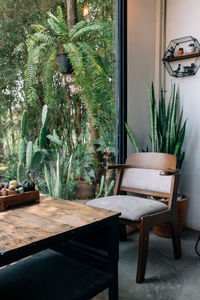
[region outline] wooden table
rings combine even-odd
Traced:
[[[66,293],[66,299],[90,299],[106,288],[109,288],[109,299],[118,300],[118,250],[119,245],[118,222],[119,213],[109,211],[101,209],[94,208],[73,202],[64,200],[56,200],[45,195],[41,195],[40,203],[16,208],[0,213],[0,267],[49,248],[60,253],[64,254],[66,258],[70,258],[70,268],[73,268],[73,261],[77,274],[77,278],[76,282],[70,282],[70,274],[69,277],[69,284]],[[86,274],[91,274],[91,284],[85,283],[83,278],[78,279],[79,273],[83,273],[84,267]],[[77,288],[79,292],[77,295]]]

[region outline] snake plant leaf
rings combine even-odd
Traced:
[[[146,85],[147,89],[148,97],[150,112],[151,129],[152,145],[152,152],[156,152],[156,139],[155,128],[156,130],[155,111],[156,107],[154,94],[154,90],[153,83],[152,84],[152,88],[150,89],[148,81],[146,79]],[[156,113],[156,119],[157,117],[157,111]]]
[[[183,108],[180,115],[180,118],[178,123],[177,132],[177,136],[179,136],[182,122],[183,112]]]
[[[172,88],[170,99],[168,106],[167,119],[167,123],[166,140],[166,153],[170,153],[170,136],[171,128],[171,124],[173,113],[175,98],[175,85],[173,85]]]
[[[188,121],[185,121],[183,126],[180,132],[180,134],[177,141],[173,155],[174,154],[176,156],[177,156],[183,144],[184,138],[185,137],[186,123]]]
[[[134,148],[136,153],[140,152],[139,151],[139,149],[136,142],[135,138],[127,124],[125,122],[125,127],[130,140]]]
[[[180,170],[185,156],[185,151],[181,153],[179,157],[177,166]]]
[[[176,142],[176,134],[175,129],[176,127],[174,122],[173,122],[171,127],[170,134],[170,138],[169,153],[173,154],[174,147]]]

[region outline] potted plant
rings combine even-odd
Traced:
[[[94,160],[92,155],[94,151],[92,145],[88,143],[84,142],[84,140],[85,140],[83,135],[81,135],[77,144],[73,155],[73,159],[70,177],[72,181],[77,181],[76,198],[80,200],[84,200],[94,198],[95,194],[95,187],[93,183],[93,179],[95,178],[94,165]]]
[[[187,46],[186,51],[187,53],[191,53],[195,52],[196,49],[194,43],[191,43]]]
[[[161,92],[159,104],[157,109],[154,87],[152,82],[151,90],[147,82],[147,87],[149,104],[150,108],[151,130],[151,152],[157,152],[174,154],[177,158],[177,167],[181,168],[184,159],[185,153],[182,149],[183,142],[184,142],[186,126],[187,120],[182,121],[183,115],[183,109],[178,119],[177,110],[178,106],[179,92],[173,84],[169,102],[166,108],[164,93],[162,89]],[[187,209],[188,199],[183,196],[179,196],[177,200],[177,205],[179,218],[180,228],[182,230]],[[171,237],[171,229],[169,224],[164,224],[154,228],[154,233],[160,236],[165,237]],[[125,124],[126,129],[129,137],[133,145],[136,152],[140,152],[133,134],[127,124]],[[167,202],[167,199],[163,200],[159,199],[159,201]]]
[[[73,72],[73,68],[69,58],[68,59],[68,54],[65,52],[64,52],[57,54],[58,62],[58,63],[60,67],[60,72],[64,74],[72,74]]]

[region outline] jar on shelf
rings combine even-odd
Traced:
[[[178,51],[178,55],[183,55],[184,51],[184,49],[183,48],[179,48]]]
[[[191,43],[187,46],[186,51],[188,53],[194,53],[196,49],[194,43]]]

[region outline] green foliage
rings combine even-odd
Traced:
[[[166,104],[164,94],[162,88],[159,103],[158,110],[157,112],[155,95],[153,83],[152,82],[151,91],[147,82],[147,87],[149,104],[150,108],[151,126],[151,137],[150,137],[152,148],[152,152],[157,152],[174,154],[177,158],[179,168],[181,167],[185,154],[186,153],[182,151],[182,147],[184,140],[187,120],[182,123],[183,110],[182,109],[179,119],[177,109],[178,108],[179,94],[174,84],[172,87],[170,99],[166,108]],[[139,152],[139,149],[137,145],[134,137],[127,124],[125,124],[126,129],[129,137],[133,145],[136,152]]]
[[[100,184],[100,188],[99,192],[96,197],[96,198],[100,198],[104,196],[105,197],[109,196],[113,189],[115,184],[114,180],[111,181],[107,189],[105,189],[105,177],[106,176],[102,175]]]
[[[134,136],[127,124],[125,122],[125,127],[129,138],[133,145],[135,150],[135,152],[139,152],[139,148],[138,147]]]
[[[68,31],[67,24],[60,8],[58,7],[56,16],[49,12],[47,21],[48,25],[46,27],[38,25],[34,26],[36,33],[28,37],[26,42],[27,46],[28,58],[26,72],[26,88],[29,105],[36,106],[40,96],[38,92],[41,84],[44,97],[44,101],[50,108],[54,109],[57,99],[58,86],[56,77],[59,69],[57,62],[56,54],[62,49],[67,52],[70,60],[73,66],[74,74],[76,81],[76,86],[80,86],[79,98],[84,110],[79,110],[79,114],[86,110],[90,127],[99,132],[103,136],[106,129],[110,134],[111,139],[113,140],[113,133],[115,125],[115,104],[114,93],[112,87],[113,68],[110,68],[112,61],[111,55],[105,55],[104,50],[106,44],[106,49],[112,49],[112,30],[111,25],[104,23],[81,21]],[[74,97],[71,97],[65,90],[65,96],[73,117],[77,107],[77,103]],[[79,131],[77,135],[81,135]],[[94,139],[91,138],[93,143]]]
[[[43,156],[45,152],[43,154],[42,149],[44,148],[47,132],[46,126],[48,110],[48,106],[47,108],[46,104],[43,108],[42,113],[42,127],[40,133],[40,148],[38,147],[37,140],[36,141],[34,145],[32,141],[27,142],[26,144],[25,136],[27,129],[27,116],[26,112],[24,112],[22,121],[21,126],[21,141],[20,139],[18,154],[19,158],[19,162],[17,170],[17,177],[19,182],[22,182],[25,178],[29,179],[30,173],[30,172],[35,171],[36,171],[40,164],[43,158]]]
[[[83,136],[80,136],[78,142],[75,146],[75,148],[73,156],[72,167],[72,171],[70,176],[71,180],[83,180],[90,184],[92,184],[92,179],[95,178],[94,163],[94,159],[92,155],[94,151],[92,146],[91,143],[87,142],[83,142]]]

